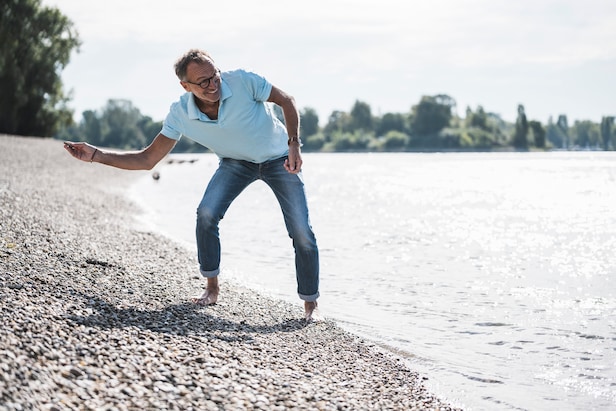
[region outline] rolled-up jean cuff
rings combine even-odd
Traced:
[[[308,295],[298,294],[300,299],[307,302],[314,302],[318,299],[320,295],[318,291],[317,293],[312,295]]]
[[[219,268],[215,269],[217,270],[207,271],[200,269],[200,272],[203,277],[207,278],[211,278],[219,276],[220,270]]]

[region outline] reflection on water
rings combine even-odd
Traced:
[[[615,409],[616,403],[616,304],[615,267],[612,250],[616,249],[616,156],[612,153],[493,153],[485,154],[305,154],[304,172],[313,223],[322,254],[321,305],[342,327],[396,349],[429,378],[433,389],[448,399],[469,409]],[[235,201],[221,224],[224,274],[278,297],[297,303],[291,245],[275,198],[264,184],[257,182]],[[157,228],[194,248],[194,210],[217,163],[214,155],[199,155],[199,162],[162,166],[159,181],[145,180],[135,187],[135,195],[148,204]]]

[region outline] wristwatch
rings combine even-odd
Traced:
[[[299,145],[300,141],[300,140],[298,136],[294,136],[296,137],[289,137],[288,140],[288,145],[289,145],[293,142],[297,142]]]

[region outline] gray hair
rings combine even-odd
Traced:
[[[178,59],[174,65],[175,72],[177,76],[181,81],[185,81],[187,69],[187,67],[191,62],[202,63],[210,62],[213,63],[214,61],[207,51],[199,49],[191,49],[188,51]]]

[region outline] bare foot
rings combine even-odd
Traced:
[[[316,301],[312,302],[304,302],[305,312],[305,318],[306,322],[320,322],[324,321],[324,319],[321,314],[318,308],[318,305]]]
[[[196,297],[192,299],[193,303],[206,306],[215,304],[217,301],[219,293],[219,289],[217,277],[209,278],[208,279],[206,288],[204,292],[200,297]]]

